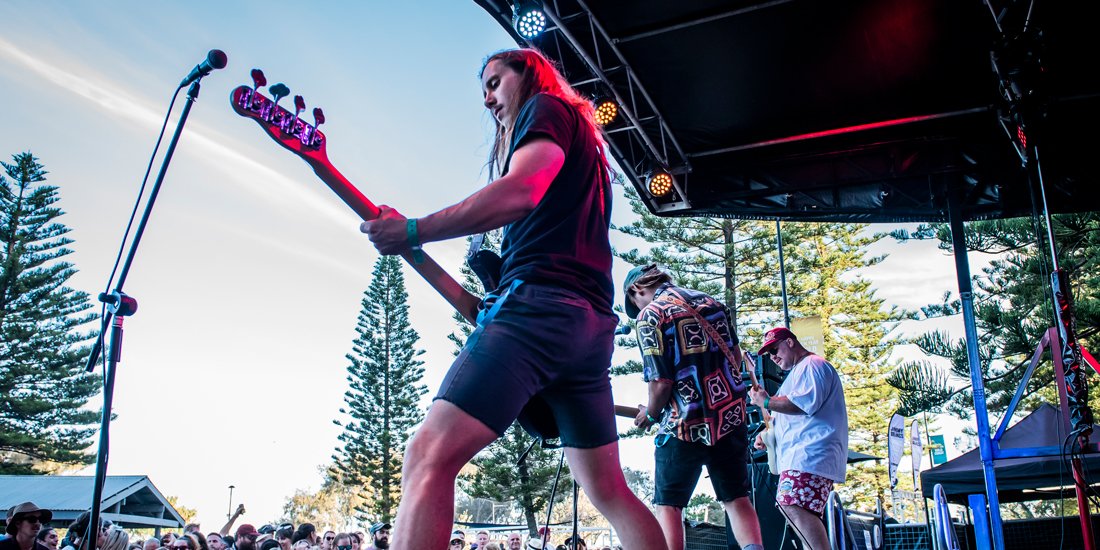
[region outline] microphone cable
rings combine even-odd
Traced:
[[[173,93],[169,106],[152,153],[128,222],[113,266],[105,289],[104,294],[109,294],[129,238],[130,233],[145,192],[152,166],[155,160],[173,110],[181,88],[177,88]],[[97,346],[101,348],[100,361],[103,372],[103,380],[104,390],[106,390],[106,352],[102,350],[104,337],[108,326],[108,322],[105,302],[101,302],[101,310],[100,317],[101,321],[100,332],[93,349]]]

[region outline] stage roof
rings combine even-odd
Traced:
[[[1097,130],[1100,126],[1100,45],[1094,38],[1099,2],[940,0],[774,0],[768,1],[560,0],[543,2],[551,28],[530,42],[561,63],[569,80],[586,94],[617,96],[625,116],[606,128],[613,155],[654,214],[771,219],[877,222],[946,221],[948,196],[956,196],[965,220],[1031,215],[1031,193],[1023,158],[1039,158],[1051,213],[1095,210]],[[645,172],[662,164],[677,176],[677,189],[671,198],[652,198],[645,189]],[[504,0],[474,0],[524,45],[511,26],[512,4]]]

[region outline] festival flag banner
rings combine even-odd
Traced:
[[[920,426],[915,418],[911,424],[910,432],[911,434],[911,454],[914,485],[915,489],[918,485],[918,477],[921,465],[923,446],[921,438]]]
[[[798,336],[799,342],[810,351],[819,355],[824,355],[824,340],[823,325],[820,316],[811,316],[792,319],[790,328],[792,332]]]
[[[899,414],[895,413],[891,419],[889,424],[888,435],[888,447],[889,469],[890,488],[894,489],[898,483],[897,474],[897,470],[904,452],[904,443],[905,439],[904,428],[904,417]]]
[[[947,462],[947,458],[945,446],[945,439],[943,435],[939,434],[929,436],[930,441],[931,459],[932,465],[936,466]]]

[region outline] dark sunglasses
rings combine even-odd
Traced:
[[[349,545],[338,545],[337,548],[339,550],[351,550],[353,546]]]
[[[330,541],[334,540],[334,538],[336,537],[332,536],[327,536],[323,538],[325,539],[323,540]]]
[[[33,523],[41,523],[42,517],[37,515],[29,515],[25,516],[22,516],[22,519],[28,522]]]

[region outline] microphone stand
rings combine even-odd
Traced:
[[[106,305],[108,310],[102,326],[111,326],[104,385],[104,397],[92,500],[88,529],[81,542],[82,550],[96,550],[95,542],[100,531],[100,517],[102,497],[105,482],[109,451],[109,426],[111,421],[114,384],[117,366],[121,358],[124,319],[137,311],[137,301],[123,292],[123,287],[171,160],[192,106],[199,94],[200,84],[197,79],[189,88],[186,101],[173,136],[166,151],[161,167],[129,249],[126,259],[114,290],[109,293],[100,293],[98,299]],[[103,335],[102,330],[90,353],[87,368],[89,372],[93,371],[103,348]]]

